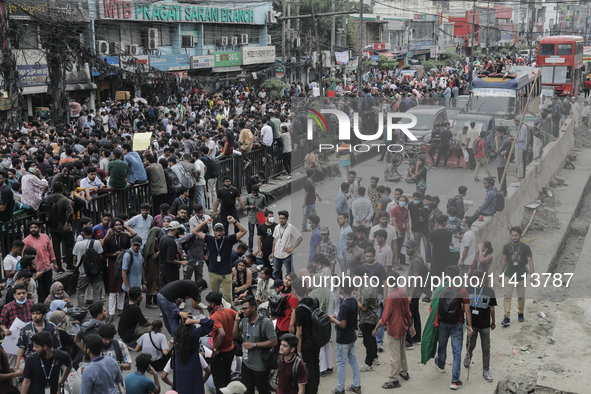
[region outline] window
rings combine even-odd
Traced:
[[[557,48],[556,55],[564,55],[562,56],[569,55],[573,55],[573,44],[557,44]]]
[[[171,46],[171,27],[168,25],[162,25],[160,28],[160,46]]]
[[[583,54],[583,42],[577,42],[575,45],[575,55],[578,55]]]
[[[261,27],[257,26],[241,26],[211,25],[204,30],[204,45],[216,45],[216,41],[222,37],[239,37],[239,43],[240,41],[241,34],[248,34],[248,39],[249,45],[254,44],[259,44],[259,38]]]
[[[540,44],[539,53],[540,56],[550,56],[554,55],[555,47],[555,45],[553,44]]]
[[[38,25],[35,23],[24,23],[17,25],[18,34],[17,49],[39,49],[39,42]]]
[[[540,67],[542,71],[541,77],[542,83],[553,83],[554,66],[543,66],[545,67]]]
[[[96,40],[104,40],[110,42],[118,42],[122,41],[120,31],[119,25],[102,24],[96,28]]]
[[[572,78],[572,67],[562,66],[557,66],[559,67],[555,67],[554,78],[554,83],[570,83]]]

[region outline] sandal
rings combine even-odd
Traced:
[[[385,383],[382,386],[383,389],[389,389],[400,388],[401,386],[399,382],[400,381],[389,381]]]
[[[408,372],[404,375],[402,373],[398,374],[406,381],[408,381],[410,378],[410,376]]]

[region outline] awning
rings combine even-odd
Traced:
[[[70,91],[89,90],[93,90],[97,88],[96,84],[91,82],[88,82],[84,83],[66,84],[66,91]]]
[[[37,86],[33,86],[23,87],[22,95],[28,95],[46,93],[48,89],[48,85],[41,85]]]
[[[387,52],[383,51],[379,51],[381,52],[377,52],[381,55],[387,56],[389,58],[396,58],[397,55]]]

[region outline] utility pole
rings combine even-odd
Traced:
[[[528,9],[529,7],[529,21],[528,26],[529,24],[528,31],[529,29],[528,36],[528,49],[530,54],[530,58],[531,60],[532,44],[532,40],[534,33],[535,15],[535,4],[533,0],[529,0]]]
[[[347,27],[348,15],[344,14],[342,16],[342,30],[343,32],[341,36],[340,46],[343,47],[347,47]],[[347,71],[346,64],[343,68],[343,84],[345,88],[346,86],[346,79]],[[347,11],[347,0],[343,0],[343,11]]]
[[[332,60],[334,57],[335,48],[336,28],[336,16],[332,16],[331,25],[331,49],[330,47],[331,52],[331,65],[336,63],[337,62],[332,62]],[[331,0],[331,12],[334,13],[335,11],[335,0]]]
[[[8,35],[9,28],[8,23],[8,19],[5,1],[0,0],[0,29],[2,44],[2,61],[3,65],[1,75],[4,81],[4,89],[11,103],[14,96],[16,95],[16,102],[7,112],[7,119],[3,129],[10,131],[14,131],[18,130],[20,110],[22,106],[22,99],[19,93],[19,89],[17,83],[17,67],[15,55],[12,51],[11,44]]]
[[[318,31],[317,26],[317,22],[314,9],[314,0],[311,0],[311,5],[312,19],[314,28],[316,43],[317,61],[317,65],[316,72],[318,81],[319,90],[319,94],[322,99],[323,96],[323,92],[322,69],[322,54],[320,48],[320,43]]]
[[[472,27],[471,48],[471,52],[470,73],[469,79],[470,87],[472,82],[474,71],[474,60],[475,60],[473,56],[475,44],[475,22],[476,4],[476,0],[474,0],[473,3],[473,8]]]
[[[357,73],[358,93],[358,127],[361,132],[362,130],[363,106],[362,104],[363,100],[363,88],[363,80],[362,76],[363,68],[363,49],[364,45],[363,36],[364,36],[363,31],[364,30],[363,23],[364,7],[363,0],[360,0],[359,25],[360,30],[359,37],[359,44],[358,67]]]
[[[284,19],[282,22],[282,63],[285,67],[286,61],[286,22]],[[282,15],[286,15],[286,4],[287,0],[283,0],[282,3]]]
[[[287,21],[287,46],[286,51],[287,55],[287,62],[290,66],[288,71],[286,70],[287,77],[286,78],[289,82],[287,83],[292,83],[291,57],[291,47],[293,38],[291,33],[291,21],[289,18]],[[287,16],[291,16],[291,2],[290,0],[287,6]]]

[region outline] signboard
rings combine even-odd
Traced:
[[[216,67],[212,68],[212,71],[215,72],[231,72],[240,71],[242,67],[238,66],[224,66],[222,67]]]
[[[386,43],[374,43],[373,45],[373,49],[376,50],[385,50],[386,48]]]
[[[274,63],[276,55],[275,46],[248,46],[242,48],[242,65],[246,65],[266,63]]]
[[[119,57],[117,56],[109,56],[105,57],[101,57],[102,60],[111,65],[117,67],[119,67]],[[97,70],[93,68],[92,71],[92,76],[99,76],[100,74]],[[114,73],[112,72],[108,74],[110,75],[114,75]]]
[[[342,52],[335,52],[335,58],[336,62],[338,65],[347,64],[349,61],[349,53],[348,51],[344,51]]]
[[[203,56],[191,56],[190,60],[191,68],[192,69],[208,68],[212,68],[214,64],[214,56],[212,55],[207,55]]]
[[[177,55],[163,55],[160,57],[153,56],[149,56],[149,62],[150,66],[160,70],[167,71],[172,71],[189,70],[190,66],[189,61],[189,55],[179,54]]]
[[[174,74],[179,80],[182,79],[188,79],[188,71],[176,71],[171,74]]]
[[[255,24],[255,14],[254,9],[246,8],[228,8],[211,5],[200,5],[169,3],[162,2],[150,3],[116,0],[98,0],[99,6],[99,19],[136,21],[169,22],[173,23],[186,22],[214,23],[231,24]]]
[[[277,65],[275,69],[276,77],[278,78],[282,78],[285,74],[285,67],[282,65]]]
[[[408,52],[407,56],[408,58],[412,58],[413,57],[413,53],[412,52]]]
[[[47,65],[45,64],[38,65],[17,65],[18,76],[17,85],[22,87],[41,86],[47,85],[49,79]]]
[[[90,22],[88,7],[88,2],[73,1],[65,0],[27,0],[25,1],[14,1],[6,3],[6,9],[11,19],[26,20],[36,20],[41,18],[45,21],[62,21],[67,20],[73,22]]]
[[[371,61],[373,62],[377,62],[379,59],[379,55],[372,55],[371,57]]]
[[[475,96],[482,96],[505,97],[516,97],[516,91],[511,89],[489,88],[475,88],[471,90]]]
[[[133,72],[139,72],[141,73],[149,71],[149,57],[144,55],[140,56],[120,56],[120,65],[122,69]]]
[[[437,48],[435,47],[431,47],[430,50],[430,57],[433,58],[437,56]]]
[[[563,58],[555,56],[551,56],[551,57],[546,58],[545,62],[548,63],[565,63],[565,58]]]
[[[214,67],[240,66],[242,61],[242,52],[215,52],[214,55]]]
[[[349,63],[346,65],[346,69],[347,71],[357,69],[358,67],[358,58],[353,58],[355,59],[350,59]]]
[[[419,14],[414,14],[414,16],[413,20],[416,21],[434,22],[436,20],[436,16],[435,15]]]
[[[363,52],[363,57],[365,57],[369,58],[371,55],[372,51],[373,52],[372,50],[370,54],[370,51],[363,51],[362,54]]]

